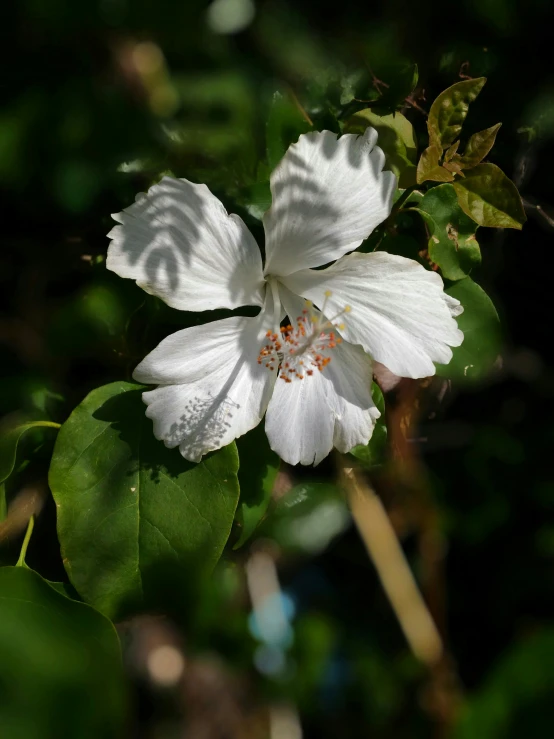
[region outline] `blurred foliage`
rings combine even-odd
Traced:
[[[270,203],[269,173],[292,141],[308,130],[357,131],[377,126],[389,164],[410,188],[422,152],[438,184],[401,202],[393,229],[377,229],[363,249],[381,248],[438,267],[450,282],[447,290],[467,307],[459,322],[467,333],[445,379],[423,390],[409,441],[426,471],[423,488],[412,471],[401,479],[382,455],[386,426],[374,438],[381,466],[374,470],[374,446],[354,454],[370,471],[448,646],[461,688],[455,717],[445,720],[430,677],[412,656],[349,517],[331,459],[313,471],[295,470],[292,489],[284,489],[275,458],[257,437],[238,440],[239,455],[252,463],[237,471],[233,448],[201,466],[220,468],[230,500],[218,499],[225,536],[202,530],[202,512],[215,502],[193,498],[186,512],[166,489],[144,483],[150,506],[160,506],[159,528],[140,543],[128,519],[120,551],[142,548],[152,615],[118,624],[131,705],[122,731],[124,690],[119,674],[117,639],[109,622],[72,592],[59,550],[54,501],[45,493],[25,559],[46,581],[24,566],[0,570],[1,734],[12,737],[137,736],[167,739],[203,728],[205,737],[269,735],[263,707],[295,704],[306,737],[534,737],[544,737],[553,720],[554,494],[550,458],[554,438],[548,264],[554,221],[550,163],[554,154],[554,80],[551,69],[536,60],[550,57],[553,14],[546,0],[464,0],[454,6],[426,4],[248,0],[134,2],[130,0],[24,0],[6,9],[5,78],[0,116],[0,185],[6,215],[0,256],[2,367],[0,410],[12,435],[2,437],[0,513],[21,510],[22,492],[43,488],[56,431],[31,427],[38,420],[64,423],[76,405],[102,427],[90,397],[127,385],[133,367],[164,337],[192,320],[104,269],[110,218],[166,172],[207,184],[232,212],[239,213],[262,245],[261,216]],[[121,495],[133,486],[136,423],[126,430],[109,426],[110,448],[91,448],[99,462],[97,479],[81,479],[78,459],[55,459],[64,476],[51,472],[61,539],[82,537],[72,491],[63,491],[71,465],[82,496],[100,496],[81,508],[95,526],[103,516],[130,516]],[[276,562],[281,588],[266,611],[253,610],[243,567],[257,551]],[[184,572],[173,566],[186,555],[187,543],[172,535],[181,517],[215,549]],[[428,116],[433,100],[452,102],[452,85],[470,89],[483,76],[488,82],[471,106],[456,102],[454,119]],[[184,675],[164,683],[153,657],[160,646],[185,652]],[[24,533],[0,523],[2,564],[15,565]],[[479,229],[479,245],[474,239],[476,225],[520,228],[525,218],[507,177],[520,189],[529,219],[522,232]],[[224,558],[208,578],[198,576],[226,542],[238,499],[238,512]],[[386,394],[388,417],[402,409],[403,385]],[[81,555],[91,561],[102,554],[102,541],[92,535]],[[504,197],[489,203],[482,194],[490,179],[500,183]],[[148,556],[160,546],[167,556],[166,567],[148,568]],[[443,214],[455,191],[460,208],[455,225]],[[91,584],[115,600],[121,580]],[[119,475],[116,492],[101,483],[103,472]],[[108,564],[132,574],[128,560]],[[77,445],[81,441],[68,425],[63,433]],[[389,433],[389,452],[398,441]]]

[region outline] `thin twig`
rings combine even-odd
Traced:
[[[300,102],[292,87],[288,86],[288,92],[294,104],[297,108],[302,116],[309,125],[313,128],[313,122]]]
[[[428,608],[423,599],[390,521],[380,500],[368,483],[361,479],[359,472],[353,468],[345,467],[342,472],[350,506],[355,523],[378,573],[382,585],[413,653],[422,662],[431,668],[439,663],[443,654],[443,645],[441,637]]]
[[[543,218],[549,226],[554,228],[554,220],[544,209],[540,204],[530,202],[529,200],[523,199],[522,201],[525,208],[530,210],[531,209],[535,210],[539,216]]]
[[[31,515],[28,524],[24,539],[20,553],[16,566],[25,566],[25,559],[29,542],[33,531],[35,519],[34,515]]]

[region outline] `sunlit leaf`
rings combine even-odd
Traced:
[[[487,129],[476,133],[471,136],[467,144],[463,155],[457,155],[454,160],[461,165],[464,169],[468,169],[474,167],[481,162],[493,147],[498,131],[502,124],[500,123]]]
[[[398,185],[402,190],[415,184],[416,177],[417,146],[412,124],[399,112],[379,117],[369,108],[358,112],[347,121],[344,127],[344,132],[361,134],[370,126],[374,128],[378,134],[377,144],[384,152],[386,159],[385,169],[393,171],[399,179]]]
[[[417,183],[420,184],[426,181],[449,182],[454,181],[454,175],[439,164],[442,150],[439,146],[430,146],[422,152],[417,168]]]
[[[460,144],[460,140],[457,140],[448,148],[444,155],[444,161],[446,162],[450,162],[453,157],[456,153],[458,149]]]
[[[438,146],[441,150],[450,146],[459,136],[469,108],[469,104],[475,100],[486,82],[486,78],[482,77],[473,79],[460,81],[442,92],[434,101],[429,112],[427,124],[431,146]]]
[[[69,736],[76,739],[115,738],[122,736],[125,716],[125,697],[119,641],[115,629],[109,620],[89,606],[69,599],[53,588],[36,573],[24,567],[5,567],[0,569],[0,695],[0,736],[12,739],[56,739]]]
[[[464,175],[462,166],[455,160],[451,160],[450,162],[443,162],[443,167],[450,172],[457,174],[463,177]]]
[[[526,219],[521,197],[515,185],[498,166],[490,163],[480,164],[468,171],[465,178],[455,181],[454,186],[460,207],[469,216],[479,225],[488,227],[521,229]]]
[[[73,412],[59,432],[50,470],[50,484],[57,508],[58,534],[65,566],[71,582],[84,599],[108,615],[113,615],[121,607],[149,606],[157,590],[154,571],[163,562],[186,572],[200,568],[209,568],[216,563],[228,538],[238,499],[238,457],[234,444],[211,455],[198,465],[186,461],[176,449],[169,449],[155,439],[141,399],[141,387],[130,383],[116,382],[92,391]]]
[[[481,252],[475,236],[477,225],[459,207],[455,191],[451,184],[444,184],[433,188],[425,194],[416,210],[424,216],[430,232],[428,247],[430,259],[441,268],[442,273],[448,280],[459,280],[468,275],[472,269],[481,263]]]
[[[464,339],[461,346],[453,348],[453,357],[448,365],[437,365],[437,374],[461,381],[479,379],[490,372],[498,357],[501,347],[501,335],[498,315],[492,302],[483,289],[468,276],[448,288],[446,292],[461,302],[464,311],[457,319],[458,326],[464,332]]]

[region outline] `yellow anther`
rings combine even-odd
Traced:
[[[344,312],[347,313],[351,312],[351,307],[350,305],[346,305],[344,309]]]
[[[332,293],[332,291],[328,290],[324,292],[324,294],[326,298],[327,298],[331,297]]]
[[[342,323],[338,325],[338,327],[340,330],[344,330],[345,329],[345,325],[346,324]]]

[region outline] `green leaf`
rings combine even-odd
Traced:
[[[340,489],[336,485],[329,483],[310,482],[300,484],[294,487],[281,497],[262,526],[262,534],[273,539],[288,552],[314,555],[324,550],[335,537],[341,533],[350,524],[350,513]]]
[[[419,77],[418,68],[417,64],[409,62],[399,62],[395,60],[392,64],[376,64],[374,70],[377,75],[386,85],[378,86],[380,97],[376,103],[379,111],[387,112],[392,111],[404,106],[406,98],[411,94],[417,85]]]
[[[453,739],[499,739],[521,736],[520,726],[526,737],[544,736],[544,727],[550,724],[552,713],[551,704],[554,691],[554,628],[544,627],[509,646],[503,653],[475,695],[469,696],[462,707],[458,722],[452,734]],[[527,721],[529,716],[533,716],[532,727],[528,731]]]
[[[115,630],[110,621],[87,605],[73,601],[58,592],[36,573],[26,568],[5,567],[0,569],[0,660],[2,667],[0,674],[0,736],[12,739],[57,739],[62,736],[77,739],[116,738],[122,736],[125,717],[125,695],[119,641]]]
[[[430,145],[443,149],[449,147],[459,136],[471,102],[477,98],[486,81],[485,77],[468,80],[464,80],[453,85],[441,93],[435,100],[432,105],[429,113],[427,125],[429,134]]]
[[[158,591],[157,571],[165,562],[180,573],[211,567],[217,562],[229,535],[238,499],[238,456],[234,444],[211,455],[199,464],[187,462],[176,449],[168,449],[154,438],[151,421],[145,417],[145,407],[141,399],[141,386],[117,381],[92,391],[74,411],[60,430],[50,469],[50,484],[57,508],[58,534],[65,566],[71,582],[84,599],[109,616],[123,609],[152,605]]]
[[[267,159],[271,170],[275,168],[282,158],[291,144],[296,142],[301,134],[311,131],[312,127],[303,115],[299,107],[289,97],[275,91],[272,101],[267,122],[266,133]]]
[[[368,108],[360,111],[347,121],[344,127],[344,132],[362,134],[371,125],[378,133],[378,146],[383,150],[386,159],[385,168],[393,171],[399,180],[398,185],[402,190],[414,185],[416,181],[417,146],[412,124],[399,112],[379,117]]]
[[[462,180],[457,180],[454,184],[459,204],[463,211],[477,223],[482,226],[488,227],[521,229],[526,218],[520,195],[515,185],[503,172],[499,167],[490,163],[478,165],[470,170]]]
[[[345,106],[362,96],[366,99],[367,91],[368,74],[367,70],[357,68],[356,70],[346,73],[340,77],[339,84],[340,93],[339,102],[341,106]],[[376,90],[372,90],[372,99],[377,99],[379,95]]]
[[[441,148],[437,146],[430,146],[422,152],[417,168],[417,183],[420,184],[428,180],[442,182],[450,182],[454,180],[454,175],[439,164],[439,162],[442,152]]]
[[[240,204],[244,205],[249,214],[254,218],[258,220],[262,220],[264,213],[270,208],[272,200],[269,181],[261,181],[250,186],[244,196],[239,199]]]
[[[376,422],[373,434],[367,445],[357,445],[349,452],[361,462],[362,462],[364,467],[371,468],[382,464],[386,448],[387,436],[387,429],[385,419],[385,403],[383,393],[377,384],[373,382],[372,389],[372,394],[374,402],[381,414],[380,418]]]
[[[481,252],[475,236],[477,226],[474,221],[464,214],[458,204],[455,190],[451,184],[444,184],[433,188],[425,194],[416,210],[424,217],[431,233],[428,245],[429,255],[432,261],[440,267],[443,275],[450,280],[460,280],[467,276],[473,268],[481,264]]]
[[[240,497],[236,517],[237,522],[241,528],[240,536],[233,548],[238,549],[249,539],[264,516],[269,505],[274,484],[279,468],[280,460],[277,454],[271,450],[262,423],[259,426],[240,438],[236,442],[239,455],[240,466],[238,475],[240,487]]]
[[[71,584],[59,581],[47,581],[50,586],[57,592],[66,597],[78,602],[82,602],[79,595],[76,591]]]
[[[453,348],[453,357],[448,365],[437,365],[437,374],[458,380],[476,380],[490,372],[499,354],[501,347],[501,336],[499,319],[494,305],[482,288],[468,276],[446,289],[447,293],[461,302],[464,311],[457,319],[458,326],[464,332],[464,339],[461,346]]]
[[[3,434],[0,438],[0,483],[3,483],[12,473],[16,462],[18,445],[21,438],[28,430],[41,427],[57,429],[61,426],[56,423],[48,421],[35,421],[19,425]]]
[[[467,144],[463,155],[458,155],[453,159],[465,169],[469,169],[479,164],[485,157],[493,147],[498,131],[503,124],[499,123],[494,126],[474,134],[470,138]]]

